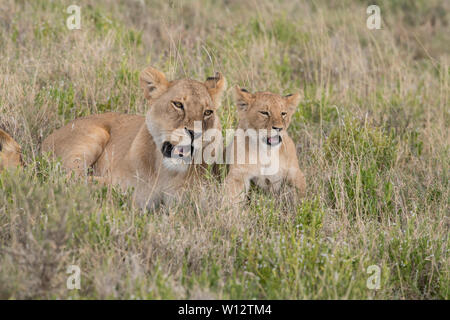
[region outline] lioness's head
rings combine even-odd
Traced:
[[[187,165],[191,163],[195,152],[202,142],[202,133],[213,128],[220,128],[220,124],[217,110],[220,105],[221,97],[226,87],[226,79],[219,73],[203,82],[187,79],[168,81],[163,73],[149,66],[140,73],[140,84],[144,92],[144,96],[149,102],[149,109],[146,116],[146,125],[155,142],[158,149],[163,154],[163,164],[170,169],[180,171],[187,169]]]
[[[21,165],[21,151],[20,147],[7,133],[0,129],[0,171],[6,168],[11,168],[16,167]]]
[[[282,138],[286,131],[290,123],[291,118],[299,103],[301,97],[299,93],[283,96],[268,92],[258,92],[253,94],[235,85],[234,92],[234,97],[236,102],[239,118],[239,128],[246,130],[248,129],[263,130],[262,141],[270,146],[277,146],[282,142]]]

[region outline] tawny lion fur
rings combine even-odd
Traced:
[[[22,162],[21,157],[21,148],[7,133],[0,129],[0,171],[4,169],[10,168],[14,168],[20,166],[21,166]]]

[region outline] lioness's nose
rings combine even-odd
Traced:
[[[185,127],[185,131],[190,135],[192,142],[195,138],[196,139],[201,136],[201,132],[197,132],[197,133],[193,130],[191,130]]]
[[[278,127],[274,126],[271,128],[277,131],[277,132],[281,132],[283,128],[282,127]]]

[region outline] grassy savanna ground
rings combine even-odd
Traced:
[[[0,298],[125,298],[164,299],[168,298],[381,299],[449,299],[449,124],[450,2],[442,1],[262,1],[107,1],[22,1],[2,0],[0,4],[0,125],[22,145],[26,169],[0,173]],[[169,79],[186,76],[201,80],[220,70],[231,84],[238,84],[250,90],[269,90],[285,94],[300,90],[305,94],[288,132],[297,144],[299,161],[307,180],[307,197],[302,204],[295,202],[288,187],[277,197],[253,190],[249,204],[237,210],[219,206],[220,183],[211,179],[176,206],[146,213],[132,206],[130,194],[66,177],[59,164],[39,154],[42,140],[50,133],[76,117],[111,111],[144,114],[146,107],[138,83],[139,71],[150,64],[165,72]],[[235,107],[228,90],[220,113],[224,129],[236,125]],[[379,31],[366,29],[366,6],[376,3],[381,7],[382,27]],[[77,264],[81,270],[81,290],[66,290],[66,267]],[[73,3],[81,6],[81,30],[66,29],[67,7]],[[381,270],[380,289],[371,291],[366,284],[368,266],[377,265]]]

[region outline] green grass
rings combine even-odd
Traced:
[[[78,1],[82,11],[82,30],[69,31],[65,26],[67,1],[8,1],[0,5],[0,90],[0,125],[22,145],[26,169],[0,173],[0,299],[178,299],[182,298],[267,299],[449,299],[449,127],[450,58],[447,27],[450,9],[445,1],[394,1],[380,3],[383,25],[381,30],[366,29],[366,1],[260,1],[253,3],[234,1],[143,1]],[[221,182],[209,179],[174,206],[145,213],[132,205],[131,190],[123,194],[117,187],[108,188],[66,175],[59,162],[50,161],[40,153],[41,142],[52,131],[77,117],[109,111],[145,114],[146,108],[138,82],[139,71],[150,64],[165,72],[169,78],[189,77],[201,80],[219,70],[226,76],[230,87],[236,83],[252,91],[270,90],[284,94],[300,91],[304,96],[288,130],[297,145],[299,163],[307,178],[307,198],[300,203],[287,186],[276,196],[252,189],[249,204],[238,209],[220,206]],[[225,96],[220,114],[223,128],[232,128],[238,123],[230,90]],[[81,290],[67,290],[67,266],[78,265],[81,269]],[[379,290],[367,288],[368,266],[378,265],[382,273]]]

